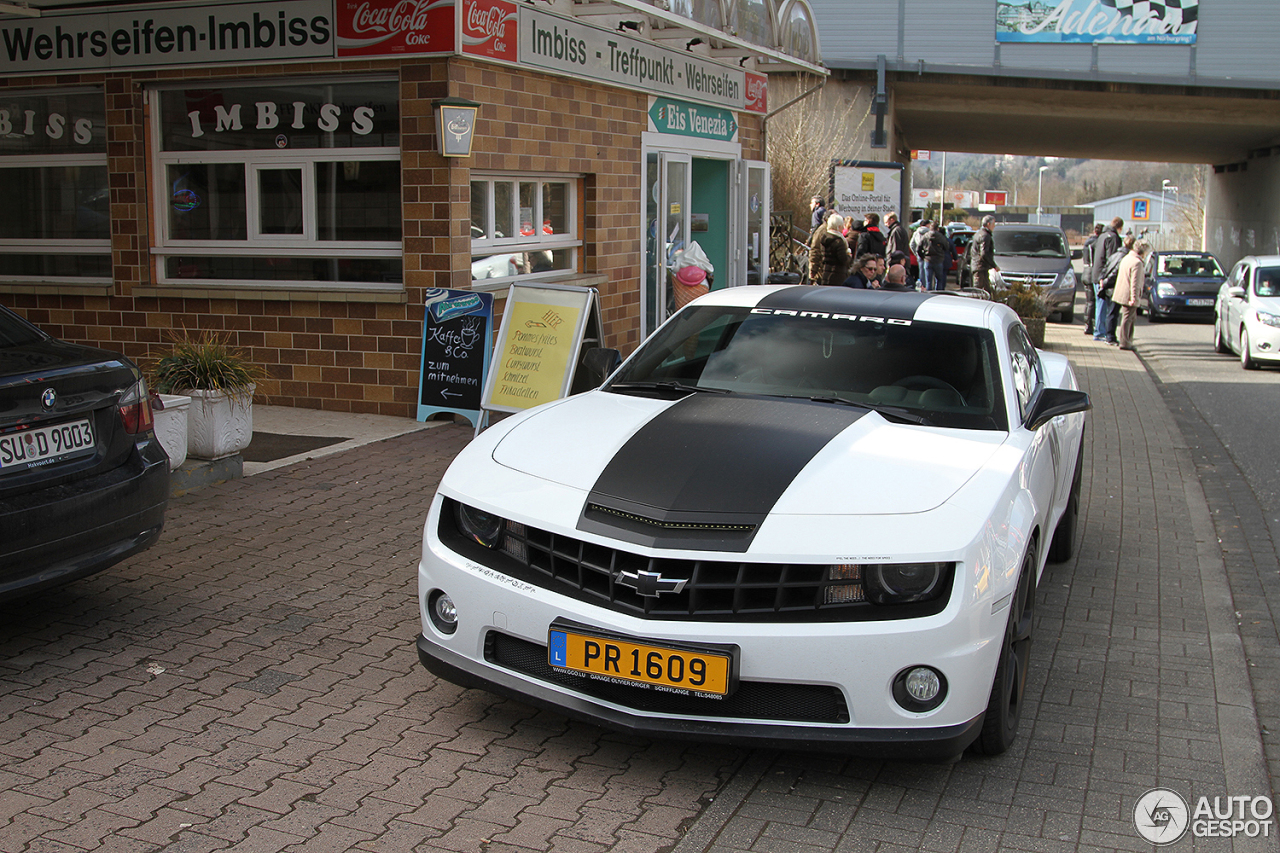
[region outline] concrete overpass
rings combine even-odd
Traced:
[[[873,148],[870,157],[909,163],[910,149],[1209,164],[1214,167],[1206,199],[1205,247],[1228,264],[1250,253],[1280,253],[1280,63],[1274,61],[1274,34],[1280,31],[1280,4],[1244,0],[1210,0],[1203,5],[1181,0],[1181,26],[1161,33],[1153,21],[1123,15],[1128,0],[865,0],[853,6],[841,0],[812,0],[823,57],[836,82],[883,91],[883,147]],[[1017,14],[1029,30],[1048,17],[1051,25],[1028,35],[1009,25]],[[1063,37],[1057,30],[1086,29],[1090,21],[1111,32],[1073,32]]]

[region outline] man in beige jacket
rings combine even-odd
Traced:
[[[1119,306],[1120,316],[1117,332],[1119,349],[1133,351],[1133,334],[1135,318],[1144,288],[1145,260],[1151,249],[1150,243],[1145,240],[1138,240],[1120,263],[1117,279],[1111,300]]]

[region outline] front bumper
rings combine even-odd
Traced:
[[[423,666],[438,677],[464,687],[481,689],[566,715],[584,722],[644,737],[724,743],[753,748],[775,748],[781,745],[791,749],[818,751],[834,749],[866,756],[926,761],[951,759],[963,752],[981,733],[983,714],[962,724],[934,727],[886,729],[852,729],[840,727],[820,727],[747,721],[711,720],[700,717],[653,716],[602,703],[523,678],[502,669],[481,665],[444,647],[420,634],[417,638],[418,657]]]
[[[1178,318],[1211,320],[1215,313],[1215,298],[1211,295],[1188,294],[1171,297],[1159,297],[1151,294],[1148,299],[1148,308],[1151,313],[1162,318],[1174,319]],[[1190,302],[1201,302],[1203,304],[1187,304]]]
[[[1249,340],[1250,356],[1257,361],[1271,363],[1280,362],[1280,327],[1271,326],[1251,318],[1246,324]]]
[[[654,737],[690,738],[748,745],[786,744],[797,749],[840,749],[861,754],[936,760],[957,756],[980,732],[1008,614],[1007,602],[995,609],[990,598],[968,601],[959,569],[949,603],[941,612],[919,618],[848,622],[778,622],[672,621],[631,616],[512,578],[451,551],[436,535],[439,500],[427,520],[418,580],[421,632],[417,644],[421,663],[435,674],[460,685],[486,689],[597,724]],[[548,661],[548,631],[557,619],[645,641],[737,646],[739,664],[737,690],[723,700],[677,695],[627,684],[606,684],[551,667]],[[932,666],[946,678],[947,697],[936,709],[921,713],[906,711],[893,698],[893,682],[904,669],[920,665]],[[429,603],[437,590],[446,593],[458,609],[455,632],[443,634],[430,619]]]

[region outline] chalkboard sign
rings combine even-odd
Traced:
[[[461,414],[478,428],[481,411],[481,400],[492,349],[493,295],[488,293],[460,290],[432,289],[426,292],[422,354],[420,373],[417,420],[424,421],[434,414],[445,412]]]
[[[493,362],[485,387],[482,403],[485,410],[515,412],[566,396],[569,392],[588,326],[593,326],[598,339],[600,326],[597,291],[591,288],[551,284],[512,284],[506,301]]]

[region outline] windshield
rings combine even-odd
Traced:
[[[1225,275],[1215,258],[1199,255],[1160,255],[1157,275],[1184,277],[1213,278],[1220,278]]]
[[[704,306],[683,310],[645,342],[637,353],[604,388],[615,393],[654,395],[707,392],[778,396],[864,406],[916,423],[974,429],[1006,429],[993,336],[984,329],[933,323],[882,323],[826,317],[761,314],[744,307]]]
[[[993,230],[994,250],[995,255],[1038,257],[1064,259],[1068,257],[1066,242],[1063,233],[1055,231],[1042,231],[1020,230],[1016,226],[1000,225]]]

